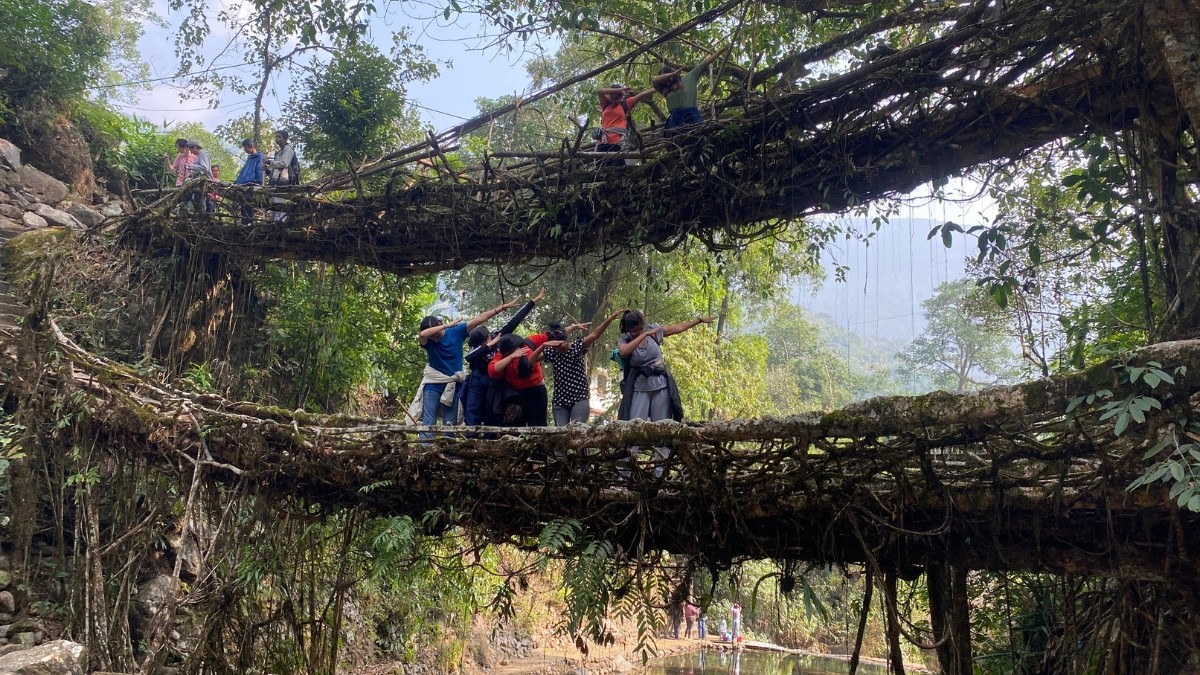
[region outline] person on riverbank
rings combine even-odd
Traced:
[[[699,615],[699,608],[689,602],[686,602],[684,608],[685,626],[685,637],[690,640],[692,637],[693,628]]]
[[[728,641],[730,636],[728,630],[728,624],[725,618],[722,618],[719,623],[718,628],[718,636],[720,640],[724,641]]]
[[[742,609],[739,603],[734,603],[731,607],[730,611],[731,621],[731,644],[734,649],[741,649],[741,617]]]
[[[706,639],[706,624],[707,620],[706,609],[700,607],[697,621],[698,633],[698,639],[702,641]]]
[[[211,156],[197,140],[189,140],[186,145],[190,153],[190,158],[186,166],[190,179],[200,178],[213,179],[212,171]],[[215,202],[210,199],[205,192],[197,192],[193,198],[196,211],[208,213],[215,210]]]

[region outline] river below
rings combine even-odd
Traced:
[[[653,663],[643,672],[647,675],[697,675],[701,674],[716,675],[844,675],[849,672],[848,663],[843,660],[824,657],[789,655],[765,652],[746,651],[739,654],[701,650],[694,652],[668,657]],[[863,675],[886,675],[886,668],[861,663],[857,672]]]

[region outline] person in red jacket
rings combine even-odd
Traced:
[[[548,399],[541,362],[544,356],[544,349],[557,347],[561,341],[549,340],[546,334],[538,334],[526,339],[511,333],[501,337],[497,345],[497,351],[488,367],[488,374],[493,380],[507,385],[512,391],[521,412],[515,417],[505,415],[504,426],[548,426],[547,409]]]

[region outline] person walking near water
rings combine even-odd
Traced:
[[[741,615],[742,609],[739,603],[734,603],[731,607],[730,611],[731,619],[731,643],[734,649],[740,649],[741,633]]]

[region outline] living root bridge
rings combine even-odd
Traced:
[[[1154,391],[1165,410],[1117,438],[1095,410],[1063,415],[1069,401],[1105,386],[1119,399],[1134,390],[1115,386],[1112,364],[1019,386],[994,388],[973,394],[878,398],[829,413],[705,424],[619,423],[600,426],[534,429],[441,428],[442,435],[421,442],[418,428],[387,420],[314,415],[222,399],[148,381],[126,367],[87,353],[55,330],[55,347],[73,363],[73,378],[57,378],[63,387],[82,390],[96,437],[171,464],[201,461],[217,476],[241,476],[280,494],[331,507],[357,506],[378,514],[458,514],[453,523],[486,538],[528,542],[555,519],[576,519],[591,537],[613,539],[629,550],[658,550],[702,556],[720,566],[744,558],[775,558],[830,563],[866,563],[907,576],[917,574],[930,560],[949,561],[959,568],[1040,571],[1137,579],[1179,578],[1199,582],[1200,515],[1178,509],[1159,488],[1128,493],[1125,488],[1144,468],[1143,453],[1200,389],[1200,341],[1166,343],[1143,349],[1132,362],[1158,361],[1168,369],[1186,365],[1186,374]],[[630,448],[671,447],[662,478],[646,460],[631,461]]]
[[[1016,156],[1059,138],[1121,127],[1136,115],[1137,93],[1147,85],[1135,52],[1119,29],[1136,11],[1137,3],[1082,0],[1052,3],[1012,0],[999,16],[984,20],[972,12],[930,40],[792,93],[765,97],[747,92],[727,103],[717,118],[683,135],[665,137],[655,130],[644,133],[640,166],[602,167],[566,139],[554,156],[535,153],[517,165],[489,161],[470,171],[433,170],[414,161],[438,156],[439,151],[417,146],[406,156],[362,173],[328,179],[323,185],[278,189],[228,188],[217,215],[179,218],[178,205],[208,187],[201,182],[167,195],[128,217],[121,229],[130,241],[172,244],[179,241],[195,249],[236,255],[356,263],[405,274],[458,268],[471,263],[516,263],[536,258],[565,259],[590,251],[610,252],[650,245],[667,250],[692,235],[718,250],[778,230],[789,220],[817,213],[840,212],[871,200],[902,194],[929,181],[981,163]],[[250,225],[241,225],[241,205],[261,207]],[[284,221],[274,220],[266,210],[287,214]],[[385,187],[371,181],[386,175]]]

